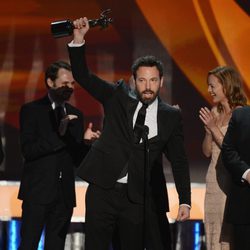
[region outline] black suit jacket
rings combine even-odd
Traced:
[[[250,223],[250,185],[246,182],[242,180],[242,176],[247,169],[250,169],[250,106],[245,106],[247,107],[238,108],[233,112],[226,135],[225,135],[222,147],[222,158],[225,166],[231,174],[232,178],[232,185],[228,197],[227,201],[226,216],[227,221],[237,224],[241,224]]]
[[[81,112],[70,104],[65,104],[67,114],[73,114],[79,117],[71,121],[64,137],[59,136],[57,126],[55,113],[51,106],[50,98],[46,97],[23,105],[20,112],[20,133],[21,149],[24,159],[24,166],[18,198],[24,200],[31,201],[40,204],[46,204],[52,202],[56,195],[58,190],[60,170],[62,173],[62,181],[64,196],[66,201],[69,206],[75,206],[74,167],[79,164],[88,148],[83,143],[83,116]]]
[[[4,156],[3,148],[1,136],[1,132],[0,135],[0,164],[3,162]]]
[[[104,188],[110,188],[114,186],[124,166],[128,163],[128,191],[130,199],[137,203],[143,203],[144,171],[144,148],[142,144],[138,145],[134,144],[133,129],[132,118],[138,102],[134,94],[122,79],[115,84],[109,83],[90,73],[88,70],[84,54],[84,46],[77,48],[69,48],[69,52],[73,75],[77,82],[103,105],[105,114],[103,130],[100,139],[95,142],[80,167],[78,174],[82,179],[100,186]],[[158,136],[149,140],[150,144],[150,190],[153,201],[157,208],[166,211],[168,207],[166,184],[163,172],[162,161],[162,153],[164,153],[171,162],[176,185],[180,200],[180,203],[190,204],[190,183],[188,163],[183,145],[183,139],[181,118],[180,111],[160,101],[159,102],[157,119],[158,121]]]

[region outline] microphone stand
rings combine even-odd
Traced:
[[[147,230],[146,230],[148,225],[147,220],[147,207],[151,206],[150,205],[150,199],[148,198],[149,192],[149,165],[150,167],[149,160],[149,147],[148,136],[149,130],[148,126],[144,125],[143,128],[142,139],[144,143],[144,191],[143,198],[144,202],[143,213],[143,249],[146,250],[146,248]]]

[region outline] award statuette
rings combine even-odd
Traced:
[[[73,34],[74,26],[72,21],[70,20],[64,20],[62,21],[56,21],[51,23],[51,32],[54,38],[58,38],[72,35]],[[112,10],[108,9],[101,12],[100,17],[99,19],[93,19],[88,21],[90,27],[100,26],[102,30],[103,29],[109,26],[109,24],[113,22],[113,19],[109,17],[107,17],[107,14]]]

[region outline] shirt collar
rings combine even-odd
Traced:
[[[152,103],[151,102],[147,108],[147,110],[149,110],[153,109],[158,106],[158,96]],[[143,105],[141,101],[140,100],[138,106],[141,107]]]
[[[65,110],[65,103],[59,104],[54,101],[53,100],[49,93],[48,92],[48,97],[51,103],[51,106],[53,110],[58,106],[62,106]]]

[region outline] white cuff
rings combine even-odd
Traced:
[[[242,182],[244,182],[244,180],[246,180],[247,175],[250,170],[249,168],[248,170],[246,170],[242,176],[242,180],[243,178]]]
[[[185,206],[189,208],[190,210],[191,208],[191,206],[187,204],[180,204],[180,206]]]
[[[80,47],[85,44],[85,39],[83,43],[79,43],[79,44],[73,42],[73,39],[69,44],[68,42],[68,46],[71,47]]]

